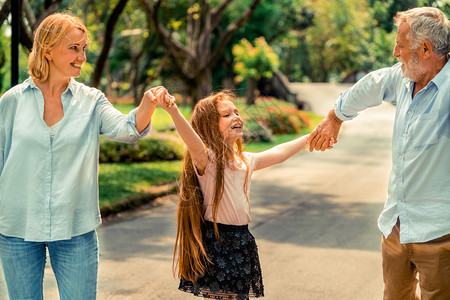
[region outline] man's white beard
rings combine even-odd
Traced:
[[[414,82],[416,82],[425,74],[426,70],[422,67],[421,62],[419,62],[418,56],[416,52],[413,52],[412,57],[408,63],[409,64],[405,64],[402,60],[402,62],[404,66],[404,70],[402,70],[402,73],[404,77],[409,79]]]

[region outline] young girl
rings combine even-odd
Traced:
[[[174,98],[167,93],[164,101],[159,100],[158,104],[170,114],[179,133],[187,147],[181,181],[180,196],[177,212],[177,232],[174,256],[174,263],[178,268],[180,283],[179,289],[209,299],[247,299],[251,296],[260,297],[264,296],[262,277],[257,248],[254,238],[247,228],[251,220],[248,195],[250,190],[250,178],[253,171],[268,167],[282,162],[305,147],[308,136],[304,136],[259,153],[243,152],[242,145],[243,120],[233,102],[233,95],[228,92],[219,92],[199,101],[193,111],[190,125],[182,115],[174,102]]]

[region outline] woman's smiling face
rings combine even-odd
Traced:
[[[68,31],[65,37],[61,41],[61,42],[48,52],[46,56],[50,63],[50,76],[75,77],[79,77],[81,74],[81,66],[86,60],[86,56],[85,49],[87,45],[87,36],[83,31],[75,27]]]

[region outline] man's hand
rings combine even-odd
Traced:
[[[323,151],[329,149],[332,144],[337,142],[337,137],[339,133],[341,125],[343,121],[338,118],[335,114],[333,108],[328,114],[317,126],[310,135],[308,141],[309,139],[309,149],[312,153],[313,149]]]

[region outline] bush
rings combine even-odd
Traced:
[[[279,57],[267,43],[264,37],[262,36],[255,39],[253,44],[244,38],[232,47],[232,51],[234,64],[233,69],[237,75],[235,81],[239,83],[250,78],[258,80],[262,77],[271,78],[273,71],[277,70],[279,66]]]
[[[273,142],[274,140],[273,134],[271,129],[261,121],[251,120],[249,120],[249,121],[245,123],[243,135],[244,142],[247,143]]]
[[[286,134],[291,134],[300,133],[304,129],[310,127],[310,119],[304,112],[300,111],[293,107],[268,106],[266,109],[268,113],[264,118],[257,120],[262,122],[270,128],[275,135]]]
[[[105,140],[100,145],[100,150],[99,159],[100,163],[116,163],[123,162],[127,163],[136,162],[144,162],[166,160],[180,160],[183,156],[183,145],[173,136],[165,134],[142,139],[132,144],[128,144]]]

